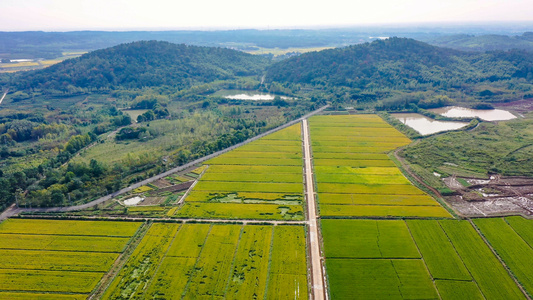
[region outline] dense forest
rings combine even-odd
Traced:
[[[438,96],[484,101],[500,101],[504,98],[519,99],[525,96],[533,95],[533,57],[528,52],[517,50],[481,53],[473,53],[437,47],[411,39],[401,38],[391,38],[363,44],[317,52],[308,53],[273,64],[267,71],[266,81],[299,84],[338,94],[342,99],[363,102],[375,102],[381,99],[405,103],[421,100],[420,94],[432,90]],[[426,93],[423,98],[428,98]]]
[[[52,91],[70,93],[106,90],[124,88],[139,88],[157,86],[170,86],[181,89],[208,82],[219,80],[234,79],[238,76],[258,75],[268,63],[267,59],[228,49],[208,47],[202,47],[172,44],[167,42],[149,41],[141,41],[92,52],[75,59],[70,59],[45,69],[24,73],[19,76],[15,76],[13,84],[17,90],[31,91],[36,90]]]

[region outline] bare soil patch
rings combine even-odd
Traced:
[[[461,215],[471,217],[488,216],[514,215],[519,214],[525,216],[533,216],[533,178],[521,177],[511,177],[491,176],[489,180],[481,180],[473,178],[462,178],[471,185],[466,187],[459,183],[456,178],[449,177],[444,180],[448,187],[456,192],[454,195],[445,197],[446,201]]]

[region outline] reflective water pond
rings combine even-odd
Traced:
[[[459,129],[469,124],[470,123],[465,122],[447,121],[442,121],[434,120],[423,115],[415,113],[395,113],[390,115],[394,117],[404,124],[412,128],[421,134],[426,135],[446,131]]]
[[[223,97],[227,99],[240,100],[263,101],[270,101],[275,99],[275,95],[253,91],[233,90],[221,90],[223,91],[218,91],[213,95]],[[280,99],[290,99],[289,97],[281,96]]]
[[[447,117],[478,117],[486,121],[493,121],[508,120],[516,118],[513,114],[508,111],[499,109],[482,110],[466,108],[462,107],[454,106],[449,106],[441,108],[433,109],[428,110]]]

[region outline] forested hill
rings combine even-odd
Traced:
[[[78,58],[68,60],[45,69],[22,73],[14,79],[18,90],[33,88],[66,92],[75,92],[79,90],[94,90],[120,88],[137,88],[167,85],[181,87],[188,87],[194,84],[209,82],[224,79],[231,79],[237,76],[260,75],[269,62],[266,58],[222,48],[190,46],[157,41],[141,41],[121,45],[88,53]]]
[[[515,79],[524,79],[531,83],[533,79],[533,58],[530,53],[519,51],[484,53],[473,53],[437,47],[411,39],[403,38],[390,38],[369,43],[305,54],[272,65],[267,72],[267,81],[300,83],[327,86],[341,86],[362,89],[379,89],[420,90],[429,88],[463,88],[467,85],[486,81],[491,82]]]

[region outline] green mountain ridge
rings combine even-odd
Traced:
[[[70,59],[42,70],[21,73],[15,76],[14,83],[18,90],[41,89],[73,93],[80,89],[93,90],[106,90],[118,88],[138,88],[158,86],[171,86],[181,88],[187,88],[194,85],[219,80],[233,79],[239,76],[259,75],[267,65],[268,60],[262,57],[222,48],[192,46],[156,41],[141,41],[121,45],[88,53],[77,58]]]
[[[533,58],[527,51],[513,50],[505,52],[473,53],[434,46],[411,39],[403,38],[392,38],[368,43],[304,54],[272,65],[267,72],[267,81],[274,82],[284,82],[325,86],[345,87],[362,90],[389,89],[412,91],[418,91],[430,89],[468,89],[475,84],[485,83],[492,84],[496,82],[514,80],[531,83],[533,79]]]

